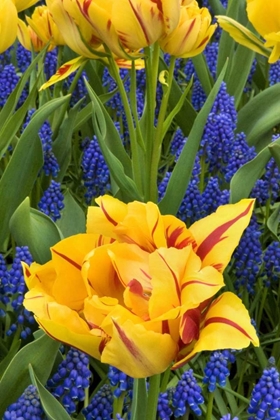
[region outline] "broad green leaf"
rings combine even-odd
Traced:
[[[71,420],[71,418],[64,408],[54,396],[45,388],[36,375],[34,370],[32,364],[29,364],[29,370],[30,376],[32,383],[37,389],[41,403],[45,413],[49,420]]]
[[[66,237],[80,233],[84,233],[86,231],[86,227],[85,214],[80,206],[73,197],[70,191],[67,189],[64,193],[64,207],[61,213],[61,217],[56,223],[62,233],[64,237]]]
[[[2,360],[0,364],[0,378],[2,377],[4,373],[11,361],[14,357],[18,351],[21,345],[21,340],[17,340],[12,346],[9,350],[8,354]]]
[[[53,143],[53,151],[57,159],[60,169],[58,175],[56,179],[57,182],[62,182],[63,179],[68,169],[69,165],[71,161],[72,151],[72,136],[77,119],[78,113],[78,107],[75,107],[70,110],[68,116],[64,119],[62,124],[59,130],[58,136]]]
[[[131,414],[131,418],[134,420],[142,420],[144,419],[146,414],[147,400],[148,396],[147,395],[147,390],[146,383],[145,379],[134,379],[133,384],[133,395],[135,396],[132,401]]]
[[[195,159],[207,119],[219,90],[228,64],[226,63],[207,99],[204,105],[194,121],[193,127],[172,172],[167,186],[165,195],[159,204],[160,209],[163,214],[172,214],[176,215],[185,194],[192,172]]]
[[[238,113],[237,132],[245,132],[247,139],[247,141],[250,146],[254,145],[259,151],[270,142],[274,127],[280,123],[280,103],[279,99],[280,91],[280,84],[278,83],[264,90],[248,102]]]
[[[17,353],[8,366],[0,381],[0,418],[3,418],[3,415],[7,407],[18,399],[25,389],[30,384],[29,367],[31,363],[36,372],[37,377],[43,384],[47,381],[53,366],[60,343],[51,339],[47,335],[43,335],[42,337],[26,345]]]
[[[16,242],[19,246],[23,246],[27,245],[35,261],[39,263],[44,263],[51,259],[50,247],[54,245],[62,239],[62,236],[56,224],[47,216],[41,212],[30,207],[30,201],[28,196],[18,207],[10,219],[10,231]]]
[[[30,122],[22,134],[5,171],[0,181],[0,250],[5,250],[9,233],[9,221],[12,215],[21,202],[29,195],[40,170],[43,164],[43,155],[41,142],[37,133],[44,122],[48,117],[52,113],[68,99],[68,96],[52,100],[47,103],[34,113]]]
[[[222,5],[220,0],[209,0],[209,3],[213,11],[214,15],[223,14],[225,13],[225,9]]]
[[[277,203],[272,213],[268,219],[267,222],[267,226],[270,231],[271,231],[275,238],[279,240],[279,233],[280,207],[280,203]]]
[[[250,193],[256,182],[261,176],[267,163],[271,157],[271,146],[267,146],[259,152],[257,156],[253,159],[242,166],[234,175],[231,180],[230,185],[230,202],[235,203],[244,198],[249,197]],[[273,147],[279,147],[280,143],[280,138],[273,143]]]
[[[86,80],[85,79],[85,83],[89,93],[92,104],[92,116],[94,128],[103,154],[105,158],[110,169],[111,162],[108,153],[106,158],[104,152],[105,148],[111,152],[120,163],[122,166],[126,175],[131,176],[132,172],[131,164],[131,160],[126,152],[119,134],[110,116],[100,100]]]
[[[268,147],[270,152],[272,156],[276,162],[278,166],[279,170],[280,168],[280,144],[276,142],[272,142]]]

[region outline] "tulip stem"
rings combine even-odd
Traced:
[[[214,398],[214,392],[209,392],[209,395],[207,407],[206,419],[204,420],[212,420],[212,414]]]
[[[148,397],[146,413],[145,420],[156,420],[157,408],[159,394],[160,388],[160,381],[161,377],[160,373],[155,375],[151,376],[149,380],[149,386]]]
[[[163,90],[164,92],[160,108],[154,141],[153,140],[153,145],[152,158],[150,168],[150,197],[151,201],[158,202],[158,188],[157,184],[158,170],[161,154],[163,137],[164,137],[164,125],[166,113],[167,109],[172,85],[174,70],[175,69],[176,57],[172,56],[171,55],[170,60],[169,70],[166,83],[167,87],[163,86]]]
[[[139,146],[137,142],[136,132],[131,110],[127,94],[125,90],[124,85],[119,73],[119,70],[115,61],[111,55],[110,57],[110,68],[117,84],[124,108],[125,113],[127,120],[129,135],[130,139],[132,160],[132,165],[133,179],[137,187],[139,194],[143,194],[142,181],[142,171],[139,153]]]

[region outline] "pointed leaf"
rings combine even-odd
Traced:
[[[21,202],[29,195],[36,179],[39,171],[43,164],[43,155],[41,142],[37,133],[44,122],[51,113],[58,107],[68,100],[68,96],[49,101],[34,113],[33,117],[21,136],[4,173],[0,181],[0,203],[6,203],[0,206],[0,249],[5,250],[7,240],[9,233],[9,221],[12,215]]]
[[[67,189],[64,194],[64,208],[61,213],[61,217],[56,223],[65,238],[69,236],[74,235],[80,233],[86,233],[86,224],[85,215],[82,209],[73,197],[69,190]]]
[[[29,367],[30,362],[36,371],[37,376],[42,383],[46,382],[52,369],[60,343],[53,340],[44,334],[43,336],[22,348],[14,357],[4,373],[0,381],[0,417],[3,418],[3,415],[7,407],[18,399],[25,389],[30,384]]]
[[[45,413],[49,420],[71,420],[71,418],[64,408],[54,396],[45,388],[37,377],[31,364],[29,364],[29,371],[32,383],[37,389],[41,403]]]
[[[16,210],[12,216],[10,222],[10,230],[16,242],[19,246],[23,246],[27,245],[35,261],[39,263],[46,263],[51,257],[50,247],[60,241],[62,237],[55,223],[50,218],[39,211],[32,208],[30,208],[30,199],[27,197]]]

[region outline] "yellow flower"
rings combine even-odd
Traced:
[[[51,15],[49,10],[47,6],[39,6],[35,8],[35,9],[31,17],[26,16],[26,18],[28,25],[19,19],[18,26],[19,26],[18,35],[19,40],[24,47],[29,50],[40,51],[49,41],[50,43],[49,51],[58,45],[65,45],[65,42]]]
[[[165,33],[169,33],[174,30],[178,23],[180,11],[180,0],[166,0],[158,1],[146,0],[119,0],[113,2],[112,11],[112,22],[119,36],[121,42],[124,47],[133,50],[141,49],[156,42]]]
[[[260,0],[247,0],[247,11],[249,20],[253,25],[257,31],[266,41],[264,46],[268,48],[273,48],[269,59],[269,63],[273,63],[279,59],[280,55],[280,4],[278,0],[271,0],[267,2]]]
[[[2,53],[13,44],[16,39],[17,31],[17,10],[12,0],[1,0],[0,3],[0,53]]]
[[[186,5],[182,5],[180,11],[180,18],[177,26],[170,34],[166,34],[158,41],[163,51],[168,53],[173,56],[186,58],[195,56],[199,54],[203,51],[210,39],[217,25],[211,25],[212,18],[208,9],[199,7],[196,1],[187,1]]]
[[[24,306],[33,312],[39,324],[51,337],[78,348],[105,363],[111,364],[133,377],[139,378],[161,373],[173,364],[173,369],[180,367],[200,351],[229,348],[241,349],[252,343],[258,346],[258,340],[247,311],[239,298],[228,291],[215,299],[215,295],[224,285],[222,274],[250,219],[253,207],[253,200],[245,199],[234,205],[221,206],[215,213],[195,223],[188,229],[184,223],[172,215],[161,215],[157,206],[149,201],[146,205],[137,201],[127,204],[108,196],[96,199],[99,207],[89,207],[86,233],[67,238],[52,247],[52,260],[43,265],[34,263],[29,267],[24,263],[25,280],[30,291],[25,295]]]

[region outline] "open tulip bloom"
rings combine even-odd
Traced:
[[[161,215],[157,205],[150,202],[146,204],[136,201],[126,204],[107,195],[96,199],[99,207],[93,206],[88,209],[87,233],[66,238],[52,247],[52,260],[42,265],[33,263],[30,267],[24,264],[25,279],[29,290],[25,297],[24,306],[35,314],[36,320],[44,331],[55,339],[73,346],[106,363],[113,365],[134,378],[143,378],[162,373],[171,366],[175,369],[184,365],[198,352],[225,348],[242,349],[252,343],[257,347],[259,342],[247,310],[238,297],[230,292],[220,293],[224,283],[222,274],[250,219],[254,201],[246,198],[238,203],[219,207],[217,212],[195,223],[189,228],[181,221],[170,215]]]

